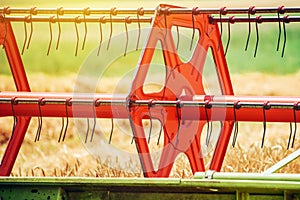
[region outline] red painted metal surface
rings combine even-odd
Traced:
[[[218,76],[223,94],[233,95],[233,91],[221,41],[218,25],[209,23],[209,15],[205,14],[194,15],[186,14],[168,14],[168,8],[176,8],[168,5],[160,5],[160,13],[156,13],[155,17],[152,22],[152,28],[145,49],[142,54],[138,69],[128,98],[129,101],[141,100],[177,100],[184,91],[188,99],[195,95],[205,95],[202,79],[203,68],[206,58],[207,52],[211,47],[216,67]],[[151,116],[157,119],[162,123],[164,132],[164,146],[157,171],[154,168],[142,123],[142,119],[150,116],[149,111],[135,108],[130,108],[130,118],[137,148],[144,172],[144,176],[149,177],[168,177],[178,153],[184,152],[188,157],[193,172],[205,170],[201,149],[200,141],[202,129],[206,122],[204,121],[197,121],[181,122],[181,116],[188,114],[188,110],[182,108],[179,113],[176,109],[170,109],[166,108],[156,111],[151,111]],[[157,43],[161,43],[165,64],[166,76],[166,80],[161,91],[154,93],[145,93],[143,89],[145,82]],[[197,42],[192,58],[187,62],[181,61],[177,53],[175,44],[171,32],[172,26],[179,26],[192,29],[200,32],[200,38]],[[212,168],[218,169],[217,165],[221,165],[224,159],[219,156],[223,150],[226,152],[228,141],[230,137],[233,124],[232,122],[225,122],[221,132],[221,138],[215,156],[216,161]]]
[[[14,80],[18,92],[19,91],[23,91],[30,92],[30,89],[22,61],[18,48],[14,34],[10,23],[1,20],[0,25],[0,44],[4,46],[6,54]],[[11,136],[5,152],[2,158],[2,161],[0,167],[0,176],[9,176],[12,169],[20,148],[27,130],[31,117],[17,117],[17,122],[14,131]]]
[[[73,93],[47,93],[25,92],[0,92],[0,117],[13,116],[26,117],[30,116],[35,117],[39,117],[39,111],[38,102],[41,98],[43,102],[40,106],[42,117],[60,117],[81,118],[93,118],[95,113],[97,118],[105,118],[128,119],[128,104],[126,101],[126,95],[115,97],[115,95],[99,94],[83,94],[79,97],[78,93],[75,98]],[[237,96],[227,95],[221,96],[201,95],[193,96],[193,101],[180,100],[181,107],[177,109],[182,113],[187,112],[181,116],[181,121],[188,120],[207,121],[205,103],[209,103],[212,107],[207,109],[209,121],[231,121],[260,122],[264,122],[263,111],[264,105],[267,101],[270,108],[265,110],[266,122],[300,122],[300,96],[291,97],[273,96]],[[176,113],[178,101],[170,101],[151,100],[151,110],[153,114],[158,113],[164,108]],[[149,105],[150,101],[146,100],[137,100],[131,103],[131,109],[136,109],[144,113],[149,113]],[[235,110],[236,114],[236,118],[234,118],[234,111],[233,104],[239,102],[240,107]],[[14,99],[14,114],[12,111],[11,99]],[[65,108],[67,100],[69,101],[67,113]],[[296,115],[296,120],[294,116],[294,110]]]

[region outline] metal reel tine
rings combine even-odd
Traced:
[[[165,26],[165,30],[164,43],[162,44],[166,45],[166,40],[168,32],[168,30],[167,17],[169,10],[169,8],[165,8],[164,17]]]
[[[261,148],[263,148],[264,144],[265,137],[266,131],[266,110],[268,110],[272,107],[269,105],[269,102],[265,102],[263,108],[263,121],[264,119],[263,124],[263,132],[262,141]]]
[[[178,126],[177,129],[176,140],[176,144],[177,146],[180,131],[181,117],[180,110],[181,106],[181,102],[179,99],[176,103],[176,107],[177,121]]]
[[[85,118],[87,119],[87,128],[86,132],[85,143],[87,143],[88,135],[89,135],[89,131],[90,127],[89,118]]]
[[[221,7],[223,8],[220,8],[219,16],[220,20],[220,36],[218,45],[218,49],[219,51],[220,47],[222,40],[223,27],[222,22],[222,15],[226,15],[227,14],[226,7]]]
[[[66,134],[68,127],[69,122],[68,113],[68,106],[71,106],[72,104],[70,97],[69,99],[66,99],[65,107],[66,111],[66,125],[63,133],[62,140],[63,142],[65,140]]]
[[[117,11],[115,6],[114,9],[113,7],[110,11],[110,33],[108,42],[107,47],[107,51],[109,48],[112,36],[113,30],[112,17],[113,15],[117,15]]]
[[[53,16],[49,18],[49,25],[50,37],[47,53],[47,57],[49,55],[51,47],[52,42],[53,38],[52,40],[53,36],[52,29],[52,23],[55,23],[55,16]]]
[[[150,140],[152,132],[152,128],[153,124],[152,119],[151,109],[153,100],[151,98],[148,102],[148,108],[149,116],[150,124],[148,138],[148,145],[150,142]]]
[[[231,34],[230,23],[234,23],[235,21],[234,16],[232,16],[229,18],[228,25],[228,32],[227,30],[228,34],[228,38],[226,46],[224,55],[225,55],[226,57],[227,53],[228,50],[231,37]]]
[[[297,120],[296,111],[300,110],[299,103],[300,102],[298,102],[294,104],[293,115],[294,113],[294,132],[292,140],[291,147],[294,148],[294,143],[297,131]]]
[[[195,21],[194,17],[196,10],[197,12],[198,7],[194,7],[192,10],[192,29],[193,29],[191,41],[190,46],[190,52],[192,49],[193,44],[195,33],[195,22],[193,21]],[[178,31],[178,27],[177,25],[177,29]],[[177,43],[177,47],[178,49],[178,45]],[[179,39],[178,40],[179,42]]]
[[[14,105],[18,103],[14,100],[16,100],[16,97],[13,97],[11,100],[11,107],[13,119],[14,119],[12,131],[12,136],[14,133],[14,131],[16,127],[16,125],[18,121],[17,117],[15,116]]]
[[[7,31],[8,33],[7,26],[6,12],[8,12],[9,8],[9,6],[5,6],[7,7],[4,7],[2,15],[3,14],[1,17],[0,15],[1,19],[3,15],[4,24],[5,28],[5,32],[3,42],[2,48],[4,49],[5,47],[7,36]]]
[[[158,137],[157,145],[159,145],[162,132],[163,128],[162,123],[161,124],[160,129]]]
[[[26,46],[27,40],[27,36],[28,38],[27,33],[27,26],[26,25],[27,21],[26,23],[28,16],[25,16],[24,23],[24,40],[22,49],[21,54],[22,56],[23,54]]]
[[[75,26],[76,38],[76,45],[75,52],[75,56],[77,56],[78,52],[79,39],[79,35],[77,23],[80,23],[79,16],[75,17],[75,23],[74,21]]]
[[[285,56],[284,55],[286,43],[287,38],[286,29],[286,23],[289,23],[289,17],[287,14],[285,17],[284,15],[283,21],[283,25],[284,35],[284,39],[282,51],[281,57]]]
[[[42,116],[41,105],[44,105],[45,103],[43,100],[43,98],[40,98],[38,101],[38,109],[39,113],[38,120],[38,128],[36,133],[35,142],[38,141],[39,141],[40,137],[40,135],[42,127]]]
[[[28,49],[30,44],[33,33],[33,26],[32,19],[32,15],[36,15],[37,14],[36,7],[34,7],[30,9],[30,32],[28,41],[26,49]]]
[[[277,15],[278,19],[278,35],[277,44],[276,51],[279,51],[280,42],[281,36],[281,27],[280,18],[280,14],[278,11]]]
[[[254,59],[256,56],[258,47],[259,39],[258,22],[259,23],[263,22],[260,20],[262,19],[261,16],[257,16],[256,19],[255,25],[256,29],[256,41],[254,55]]]
[[[109,140],[109,145],[111,143],[113,131],[114,131],[114,121],[112,117],[111,120],[111,128]],[[132,141],[133,143],[133,138]]]
[[[99,31],[100,35],[99,44],[97,55],[98,56],[99,56],[102,44],[103,37],[102,28],[102,23],[105,23],[105,21],[104,17],[101,17],[99,20]]]
[[[292,128],[292,122],[289,123],[290,127],[290,132],[288,141],[287,150],[289,149],[291,140],[292,138],[293,131]]]
[[[128,35],[128,29],[127,24],[130,24],[131,22],[130,16],[126,17],[124,21],[125,21],[125,25],[126,37],[126,43],[124,52],[124,56],[126,56],[128,45],[129,36]]]
[[[93,115],[94,121],[92,130],[90,142],[92,142],[94,136],[96,124],[97,123],[96,116],[96,112],[95,107],[98,106],[97,102],[97,98],[93,103]]]
[[[138,22],[137,20],[138,28],[138,37],[136,46],[136,50],[138,50],[138,48],[140,40],[141,30],[140,19],[139,17],[144,15],[143,7],[141,7],[137,9],[137,18]]]
[[[88,6],[86,9],[85,7],[83,12],[84,24],[84,37],[82,45],[82,50],[84,50],[86,42],[87,34],[88,31],[86,19],[86,15],[90,15],[90,10],[88,9],[90,9]]]
[[[58,50],[60,40],[61,36],[61,25],[59,19],[59,15],[63,15],[64,14],[63,7],[61,7],[57,9],[57,14],[56,14],[58,26],[58,34],[56,46],[56,50]]]
[[[160,129],[158,138],[157,145],[159,145],[160,140],[163,129],[163,124],[162,123],[164,122],[161,122],[165,120],[164,119],[161,121],[159,121],[161,126],[160,125]],[[161,110],[162,117],[163,115],[164,117],[163,113],[163,110]]]
[[[62,116],[62,126],[59,137],[58,142],[62,141],[61,140],[62,135],[64,130],[64,119]]]
[[[93,140],[95,132],[97,121],[97,116],[95,107],[99,106],[100,104],[99,102],[98,104],[98,99],[95,99],[93,102],[93,114],[94,122],[92,130],[91,139],[90,137],[90,142],[93,142]]]
[[[280,42],[281,38],[281,27],[280,18],[280,14],[284,14],[285,13],[284,6],[279,6],[277,10],[278,24],[278,37],[276,51],[279,51]]]
[[[208,109],[212,107],[211,106],[209,103],[209,100],[206,100],[205,103],[205,111],[207,123],[207,127],[206,142],[206,146],[210,145],[209,144],[210,138],[211,138],[212,130],[212,123],[209,119],[208,114]]]
[[[29,46],[31,42],[31,40],[33,33],[33,24],[31,20],[31,15],[30,17],[30,32],[27,44],[26,49],[29,49]]]
[[[176,50],[178,50],[179,46],[180,37],[179,30],[179,26],[176,26],[177,36],[177,41]]]
[[[236,147],[235,146],[237,140],[238,130],[238,121],[236,119],[236,110],[242,107],[240,106],[238,101],[234,103],[234,108],[233,106],[234,110],[234,123],[235,127],[234,131],[234,135],[232,143],[232,147]]]
[[[250,14],[251,15],[255,14],[256,10],[255,11],[255,6],[250,6],[248,12],[248,21],[249,19],[248,26],[248,33],[246,42],[245,51],[249,50],[248,49],[249,41],[250,41],[251,29]]]

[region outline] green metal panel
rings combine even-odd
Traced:
[[[158,178],[27,178],[5,177],[0,177],[0,199],[25,199],[29,200],[34,199],[57,199],[61,200],[86,199],[102,199],[106,200],[123,199],[161,200],[174,199],[189,199],[193,200],[200,199],[206,200],[210,199],[241,200],[257,200],[261,199],[274,200],[281,200],[300,199],[300,181],[295,177],[280,175],[275,175],[272,177],[261,176],[260,180],[258,174],[235,174],[227,173],[227,175],[216,173],[215,172],[211,179],[201,178],[203,174],[197,174],[196,179],[180,179]]]
[[[67,199],[64,193],[64,191],[59,188],[55,187],[41,187],[35,186],[31,187],[25,186],[27,187],[23,187],[15,186],[17,187],[7,186],[1,187],[0,194],[0,199],[3,200],[37,200],[41,199],[48,200],[60,200]]]

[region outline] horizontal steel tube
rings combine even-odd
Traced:
[[[54,23],[59,22],[73,22],[80,23],[84,22],[91,23],[111,23],[109,22],[118,23],[138,23],[136,22],[143,23],[149,23],[152,21],[152,17],[138,17],[140,18],[129,16],[131,17],[112,17],[111,20],[109,16],[91,17],[89,16],[85,17],[81,16],[71,17],[64,17],[48,16],[32,16],[26,15],[28,16],[5,16],[5,20],[12,22],[28,22],[26,23],[35,22],[50,22]],[[296,16],[272,17],[260,16],[259,18],[253,17],[250,18],[246,17],[222,17],[222,18],[214,16],[210,16],[210,23],[217,22],[222,22],[239,23],[256,22],[260,23],[273,22],[284,22],[288,23],[293,22],[300,22],[300,16]]]
[[[280,180],[281,181],[294,181],[299,182],[300,180],[300,174],[277,174],[279,173],[264,175],[266,174],[258,173],[231,173],[225,172],[227,173],[221,172],[209,172],[213,175],[210,177],[209,176],[210,179],[214,180],[261,180],[276,181]],[[201,179],[208,178],[207,176],[207,172],[198,172],[196,173],[195,174],[194,179]]]
[[[127,18],[123,17],[112,17],[111,20],[109,16],[91,17],[85,17],[85,18],[81,16],[73,17],[60,17],[58,18],[54,16],[50,17],[41,16],[37,17],[38,16],[33,16],[29,18],[27,18],[23,16],[6,16],[5,19],[12,22],[24,22],[24,21],[29,23],[32,22],[50,22],[54,23],[59,22],[72,22],[77,23],[86,22],[90,23],[91,22],[95,22],[100,23],[98,22],[107,23],[114,22],[125,23],[123,22],[132,23],[138,22],[143,23],[150,23],[152,19],[151,17],[138,17],[140,18],[134,17]]]
[[[95,113],[97,118],[127,118],[129,108],[140,109],[141,112],[148,116],[149,108],[153,117],[155,113],[161,113],[161,109],[165,109],[167,112],[171,109],[176,109],[181,112],[181,120],[201,120],[220,121],[224,120],[231,121],[252,121],[257,122],[265,120],[269,122],[295,122],[300,122],[300,97],[274,97],[270,96],[263,97],[253,96],[249,97],[237,96],[210,96],[206,95],[200,96],[194,96],[192,100],[188,101],[184,100],[174,101],[144,100],[130,101],[126,100],[126,95],[116,96],[100,94],[83,94],[61,93],[43,93],[9,92],[2,92],[0,95],[0,116],[32,116],[53,117],[88,117],[93,118]],[[208,120],[206,117],[206,112],[208,115]]]
[[[276,17],[265,17],[260,16],[259,18],[253,17],[250,18],[246,17],[222,17],[222,18],[211,16],[210,18],[211,22],[223,22],[238,23],[255,22],[261,23],[268,22],[287,22],[285,23],[293,22],[300,22],[300,16],[292,16]]]
[[[56,14],[60,12],[62,14],[83,14],[87,12],[90,14],[110,14],[113,9],[115,14],[136,14],[139,12],[145,14],[150,14],[150,15],[154,14],[156,9],[150,8],[114,8],[116,9],[111,8],[88,8],[90,9],[84,8],[10,8],[6,9],[4,8],[0,8],[0,13],[7,12],[4,14],[28,14],[32,13],[37,14]],[[168,8],[170,9],[162,8],[158,8],[158,12],[162,13],[166,11],[170,14],[218,14],[221,12],[228,14],[246,14],[249,12],[249,8],[201,8],[193,9],[195,8]],[[276,13],[280,12],[278,7],[255,7],[254,9],[256,14],[261,14]],[[288,13],[300,13],[300,7],[284,7],[281,12]],[[140,9],[140,11],[137,10]]]

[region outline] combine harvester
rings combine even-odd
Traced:
[[[0,165],[0,199],[167,199],[300,199],[300,174],[278,174],[274,172],[300,156],[300,150],[296,151],[263,173],[225,173],[220,172],[231,135],[234,134],[233,147],[237,138],[239,121],[262,122],[264,128],[262,143],[263,148],[267,122],[283,122],[290,123],[292,127],[287,147],[293,147],[296,140],[297,123],[300,122],[300,97],[250,96],[235,96],[233,90],[225,57],[230,39],[230,26],[239,23],[249,24],[248,45],[252,23],[256,28],[256,44],[254,56],[256,56],[259,41],[258,24],[265,23],[278,23],[280,29],[278,45],[282,34],[284,38],[282,53],[283,57],[286,41],[286,23],[300,22],[300,8],[289,7],[267,8],[228,8],[224,7],[220,9],[185,8],[168,5],[160,5],[155,9],[122,9],[114,8],[110,9],[88,8],[82,9],[54,8],[15,8],[5,7],[0,9],[0,43],[4,48],[18,92],[0,92],[0,117],[12,116],[14,120],[13,131]],[[150,32],[140,57],[135,76],[128,94],[118,96],[101,94],[85,95],[77,95],[73,93],[37,93],[31,92],[20,54],[30,42],[32,33],[32,24],[38,22],[49,23],[51,38],[47,54],[49,54],[52,41],[52,24],[58,25],[60,30],[60,23],[74,23],[78,36],[77,23],[99,23],[101,38],[99,42],[99,52],[101,55],[102,33],[101,24],[108,23],[123,23],[128,37],[127,24],[136,23],[139,30],[141,23],[151,24]],[[9,177],[32,116],[38,118],[38,129],[35,141],[39,140],[43,117],[60,117],[66,120],[65,126],[60,135],[59,141],[64,141],[69,118],[100,118],[129,119],[136,147],[145,178],[57,178]],[[165,80],[161,90],[153,93],[144,91],[145,82],[157,43],[161,44],[165,65]],[[143,119],[158,120],[161,124],[164,143],[157,170],[155,169],[149,148],[148,140],[152,132],[146,134],[143,125]],[[183,62],[177,53],[171,27],[183,27],[192,30],[191,45],[196,42],[192,58],[187,62]],[[208,51],[212,52],[222,96],[207,95],[203,83],[203,70]],[[201,149],[201,136],[202,130],[206,124],[206,145],[210,141],[213,120],[221,122],[221,129],[208,170],[206,170]],[[184,179],[168,178],[174,162],[179,152],[187,155],[195,179]],[[24,23],[26,32],[23,48],[19,51],[11,24],[19,22]],[[222,26],[228,24],[229,33],[228,41],[224,50],[221,38]],[[195,32],[200,34],[199,40],[194,42]],[[86,138],[92,140],[94,130]],[[31,29],[28,35],[26,28],[29,24]],[[79,47],[77,40],[75,55]],[[127,43],[124,52],[126,56]],[[112,34],[111,28],[109,40]]]

